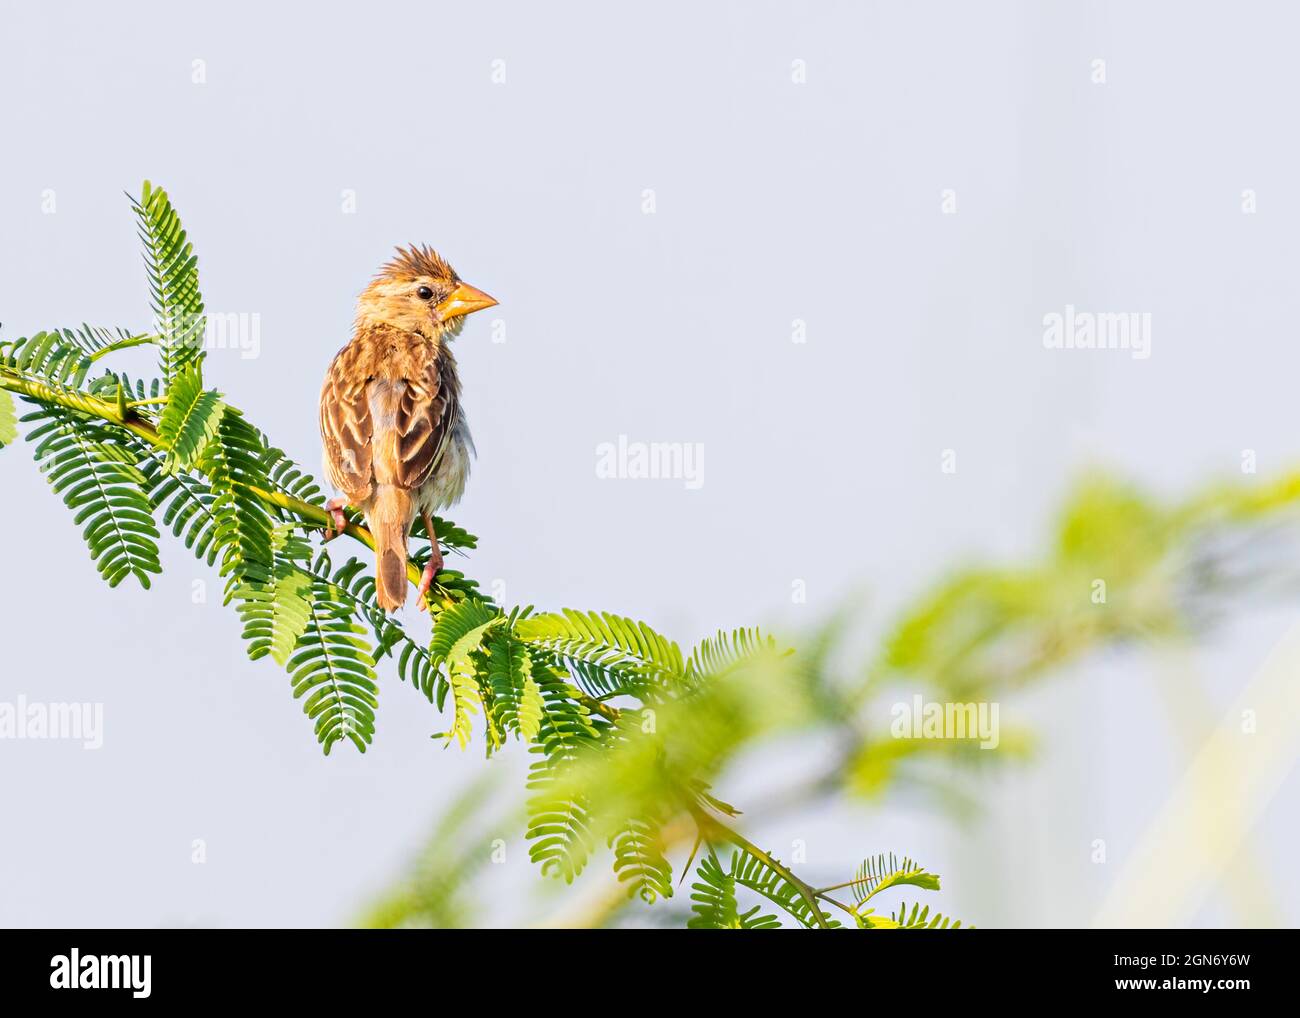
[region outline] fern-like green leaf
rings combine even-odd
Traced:
[[[541,693],[543,707],[537,742],[530,750],[539,757],[531,764],[527,786],[530,794],[527,805],[529,816],[527,836],[530,841],[530,858],[540,866],[544,875],[559,877],[570,883],[582,871],[594,847],[589,804],[585,796],[561,779],[562,769],[579,758],[581,751],[599,737],[599,731],[584,710],[571,699],[564,675],[535,653],[532,657],[532,675]]]
[[[266,447],[263,457],[263,471],[273,488],[289,496],[311,504],[317,504],[323,501],[322,491],[315,478],[300,468],[281,450],[270,445],[269,441],[263,435],[263,443]],[[296,521],[296,516],[281,509],[281,517],[287,521]]]
[[[143,462],[141,468],[146,478],[145,491],[154,510],[161,513],[160,519],[164,527],[170,528],[174,535],[182,539],[186,547],[210,566],[215,562],[220,546],[216,540],[221,521],[213,510],[214,495],[205,481],[190,474],[183,473],[172,475],[165,469],[162,458],[150,457]]]
[[[35,446],[34,454],[53,489],[75,513],[74,522],[83,528],[83,535],[100,574],[112,588],[131,574],[147,589],[150,585],[150,574],[161,573],[157,542],[160,536],[153,519],[150,504],[142,490],[147,481],[136,463],[136,451],[120,436],[100,428],[84,416],[51,404],[22,418],[38,425],[26,436]]]
[[[686,923],[690,929],[778,929],[781,924],[772,914],[760,914],[760,906],[756,905],[744,913],[739,913],[736,894],[736,881],[732,873],[725,871],[710,852],[703,857],[696,871],[697,881],[692,884],[692,918]]]
[[[762,653],[776,653],[777,643],[771,636],[765,636],[757,629],[740,628],[730,632],[720,631],[712,637],[703,640],[693,649],[686,666],[688,678],[698,680],[706,677],[717,678],[729,670]]]
[[[303,568],[314,580],[334,585],[335,594],[350,606],[354,618],[369,625],[374,635],[374,656],[377,662],[381,657],[398,655],[398,673],[403,682],[409,682],[431,702],[437,673],[428,648],[410,637],[398,623],[374,604],[375,582],[365,563],[351,556],[338,569],[333,569],[327,550],[322,547],[313,561],[303,564]]]
[[[583,612],[566,609],[561,613],[544,613],[519,620],[515,627],[520,639],[553,652],[567,662],[581,663],[587,666],[587,677],[599,675],[608,692],[640,693],[653,683],[670,683],[684,679],[684,663],[679,647],[643,623],[609,613]]]
[[[214,498],[210,507],[218,522],[214,537],[222,550],[221,575],[229,577],[227,603],[240,582],[266,582],[272,562],[272,522],[264,503],[251,492],[254,487],[266,488],[270,485],[263,469],[264,444],[259,433],[232,407],[221,415],[216,437],[208,446],[199,466],[209,478]]]
[[[153,336],[137,335],[123,328],[111,329],[83,323],[79,328],[60,330],[65,340],[93,358],[101,357],[118,349],[139,345],[152,340]]]
[[[469,736],[469,714],[476,711],[481,700],[469,661],[469,654],[476,651],[488,627],[499,615],[493,607],[475,599],[456,603],[438,614],[429,650],[429,662],[433,673],[430,678],[436,687],[438,707],[442,708],[447,692],[453,695],[453,725],[447,733],[434,733],[434,738]],[[472,631],[477,631],[476,638],[463,645],[459,671],[451,667],[450,658],[458,642]]]
[[[0,390],[0,447],[13,443],[18,437],[17,419],[15,407],[9,391]]]
[[[923,908],[918,904],[912,904],[910,912],[906,903],[902,903],[897,911],[891,914],[889,920],[884,920],[869,914],[862,918],[863,925],[868,928],[927,929],[957,929],[963,927],[961,922],[936,912],[932,916],[928,906]]]
[[[940,880],[938,875],[928,872],[905,856],[901,861],[894,854],[882,855],[864,860],[859,866],[850,889],[857,900],[856,907],[860,908],[875,895],[889,888],[904,885],[914,886],[927,890],[940,890]]]
[[[144,246],[144,255],[153,312],[159,335],[161,376],[166,387],[185,369],[202,359],[205,322],[203,301],[199,288],[197,261],[179,217],[165,191],[145,180],[140,199],[130,199],[137,217],[138,233]]]
[[[739,929],[737,910],[736,887],[734,877],[723,869],[711,854],[705,854],[696,870],[697,881],[693,883],[691,896],[693,917],[686,923],[689,929]]]
[[[311,550],[306,540],[286,527],[277,530],[273,542],[274,561],[268,578],[263,582],[242,584],[236,592],[250,659],[256,660],[268,654],[279,664],[285,665],[307,627],[313,592],[313,578],[301,565],[311,558]]]
[[[204,389],[198,364],[190,364],[175,376],[167,392],[167,402],[159,419],[157,431],[168,447],[167,468],[172,472],[192,468],[217,433],[225,409],[220,393]]]
[[[477,547],[477,537],[449,520],[436,516],[432,518],[435,532],[441,545],[449,549],[462,550],[471,550]],[[428,536],[421,519],[417,518],[415,525],[414,534],[427,540]]]
[[[306,625],[288,665],[295,698],[306,696],[302,709],[315,723],[316,736],[327,755],[335,742],[347,736],[362,753],[373,738],[378,689],[375,679],[374,662],[364,637],[365,629],[353,621],[350,607],[334,584],[315,580],[308,605]]]
[[[455,738],[462,749],[467,746],[471,738],[472,717],[477,713],[483,701],[477,678],[477,670],[471,657],[478,651],[489,628],[494,626],[499,620],[499,616],[494,615],[486,621],[463,633],[450,648],[446,656],[447,675],[454,706],[453,725],[448,732],[435,734],[434,738]]]
[[[496,724],[503,732],[515,732],[527,742],[534,742],[538,736],[544,710],[540,688],[532,674],[532,660],[527,647],[515,638],[509,624],[494,628],[485,642],[487,654],[487,676],[492,698],[493,714]]]
[[[614,852],[613,868],[620,882],[626,885],[629,896],[638,895],[648,904],[653,904],[657,899],[672,897],[672,868],[664,853],[657,826],[641,818],[630,818],[623,827],[611,836],[610,845]]]
[[[435,667],[442,667],[448,660],[456,644],[468,633],[499,617],[499,613],[491,607],[479,601],[466,601],[452,606],[438,615],[430,647],[431,658]]]
[[[530,858],[539,865],[544,875],[559,877],[569,884],[582,872],[593,848],[589,807],[585,797],[579,794],[554,794],[555,779],[550,761],[542,757],[531,765],[527,786],[531,794],[528,801],[529,819],[526,835],[530,842],[529,850]],[[540,753],[545,752],[538,746],[534,751]]]
[[[520,735],[525,741],[532,742],[538,737],[545,707],[540,688],[532,674],[531,661],[523,676],[523,686],[518,708],[518,728]]]
[[[120,397],[129,400],[156,400],[164,398],[161,380],[156,378],[148,380],[140,379],[132,380],[126,373],[111,371],[91,380],[86,385],[86,392],[104,399],[114,400]]]
[[[816,915],[795,886],[760,858],[745,851],[736,850],[731,859],[730,872],[736,883],[746,887],[760,894],[789,914],[804,927],[811,928],[818,925]],[[837,927],[842,925],[828,913],[821,911],[824,926]]]
[[[398,673],[402,681],[407,682],[423,693],[431,703],[434,698],[434,688],[437,672],[427,649],[412,641],[406,640],[398,657]]]
[[[65,330],[55,330],[48,332],[43,331],[10,343],[0,344],[0,364],[22,374],[36,376],[56,389],[76,389],[80,387],[92,365],[90,357],[76,341],[75,334]]]

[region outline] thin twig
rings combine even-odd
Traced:
[[[156,342],[159,337],[152,334],[141,334],[123,338],[108,344],[88,355],[88,360],[94,362],[105,356],[126,348],[143,345]]]

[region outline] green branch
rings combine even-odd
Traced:
[[[53,386],[6,368],[0,370],[0,387],[43,403],[58,405],[125,429],[155,448],[164,451],[167,447],[152,423],[128,410],[125,414],[117,403],[76,391]],[[332,529],[333,521],[325,509],[281,493],[252,485],[236,484],[268,506],[278,507],[324,529]],[[349,521],[343,532],[374,551],[374,539],[368,528]],[[411,583],[419,585],[422,569],[408,560],[407,574]]]

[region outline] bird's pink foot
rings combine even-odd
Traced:
[[[442,570],[444,563],[443,557],[438,543],[431,515],[425,511],[422,517],[431,547],[431,554],[422,574],[421,582],[418,587],[418,607],[420,611],[426,610],[427,604],[425,596],[438,572]]]
[[[329,541],[346,529],[347,521],[342,508],[347,504],[346,499],[340,498],[333,498],[326,503],[325,510],[330,515],[334,525],[324,531],[324,540]]]
[[[441,554],[437,554],[427,562],[422,573],[421,579],[417,589],[417,608],[423,612],[427,609],[426,595],[431,586],[436,575],[442,568],[443,562]]]

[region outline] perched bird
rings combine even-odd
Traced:
[[[443,561],[430,515],[457,502],[463,493],[474,448],[460,400],[461,388],[449,341],[461,331],[467,314],[498,304],[494,298],[461,281],[450,265],[429,247],[399,249],[359,296],[353,338],[331,362],[321,393],[320,418],[326,477],[343,495],[326,503],[335,526],[326,539],[345,528],[344,505],[362,512],[375,541],[377,604],[391,612],[405,604],[407,585],[407,537],[417,513],[422,517],[433,550],[418,587],[419,607],[425,609],[424,596]]]

